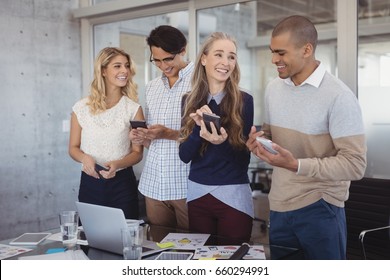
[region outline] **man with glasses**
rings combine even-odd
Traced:
[[[131,130],[130,137],[133,143],[143,145],[148,148],[148,153],[139,184],[139,191],[145,196],[146,210],[148,221],[151,225],[158,225],[188,229],[188,218],[186,202],[187,192],[187,180],[190,167],[179,159],[178,146],[179,131],[181,126],[182,96],[191,90],[191,80],[194,64],[185,60],[187,41],[182,32],[171,26],[163,25],[152,30],[147,40],[151,52],[150,61],[162,71],[162,75],[148,83],[146,87],[146,104],[145,111],[148,129],[140,128]]]

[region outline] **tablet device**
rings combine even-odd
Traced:
[[[144,120],[130,120],[130,124],[132,129],[135,129],[139,127],[142,128],[147,128],[146,121]]]
[[[157,257],[155,260],[189,260],[192,258],[193,254],[194,253],[186,252],[161,252]]]
[[[37,245],[47,238],[47,237],[51,235],[51,233],[25,233],[13,240],[8,244],[13,245]]]
[[[203,113],[203,119],[205,123],[207,129],[211,134],[212,132],[211,128],[210,123],[213,122],[215,127],[216,127],[217,133],[220,134],[220,116],[213,114]]]

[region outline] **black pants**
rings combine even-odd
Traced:
[[[128,168],[118,171],[115,177],[110,179],[97,179],[88,175],[83,172],[81,174],[80,187],[78,199],[82,202],[93,204],[122,209],[127,220],[128,219],[139,219],[138,196],[138,188],[136,179],[132,167],[128,167]]]

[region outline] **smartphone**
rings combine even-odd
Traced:
[[[193,254],[194,253],[186,252],[163,252],[159,254],[155,260],[189,260],[192,258]]]
[[[147,128],[147,125],[145,120],[130,120],[130,124],[132,129],[135,129],[140,127],[141,128]]]
[[[210,123],[213,122],[215,127],[216,127],[218,134],[220,134],[220,126],[221,128],[220,121],[220,116],[213,114],[203,113],[203,119],[205,123],[207,129],[211,134],[212,132],[211,128]]]
[[[104,171],[108,171],[109,169],[98,164],[95,164],[95,170],[98,174],[100,179],[105,179],[99,172],[99,171],[104,170]]]
[[[270,140],[262,137],[256,137],[256,140],[261,143],[264,148],[269,152],[273,154],[278,154],[278,152],[272,148],[272,143],[274,143]]]

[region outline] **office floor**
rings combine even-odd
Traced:
[[[261,223],[257,221],[254,221],[253,225],[251,241],[257,244],[269,244],[269,241],[268,228],[264,229],[261,228]]]
[[[252,234],[251,240],[257,243],[269,244],[268,232],[269,210],[268,194],[263,193],[259,191],[254,191],[252,196],[254,205],[255,213],[255,219],[253,223]]]

